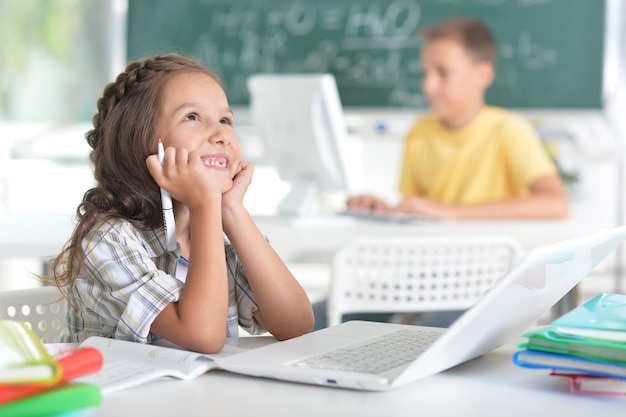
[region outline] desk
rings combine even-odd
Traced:
[[[441,237],[474,236],[479,235],[507,235],[517,239],[525,250],[595,232],[614,227],[614,219],[607,218],[592,223],[584,221],[589,212],[585,206],[578,206],[567,219],[560,220],[472,221],[438,221],[401,224],[359,220],[348,218],[326,218],[303,220],[274,217],[255,217],[256,224],[269,238],[272,245],[287,263],[309,263],[330,265],[335,251],[346,242],[354,237],[379,236],[404,237],[410,236]],[[594,272],[614,276],[614,288],[619,288],[621,277],[621,247],[596,266]],[[329,273],[319,278],[327,282],[303,281],[294,273],[313,301],[323,300],[329,285]],[[551,317],[557,317],[574,308],[578,303],[578,289],[575,289],[558,302],[551,312]]]
[[[513,347],[509,346],[437,375],[432,376],[394,391],[378,393],[354,391],[289,383],[236,375],[214,370],[191,381],[162,380],[106,396],[101,406],[84,415],[88,417],[130,416],[143,415],[152,417],[193,416],[270,416],[275,417],[290,416],[342,416],[374,417],[389,416],[493,416],[522,417],[552,415],[573,416],[623,416],[626,398],[611,398],[576,396],[569,393],[568,382],[561,378],[549,377],[547,371],[523,369],[515,366],[510,359]]]
[[[564,220],[504,221],[459,221],[429,222],[414,224],[398,224],[340,218],[322,218],[317,221],[294,222],[290,219],[273,216],[254,216],[259,229],[268,236],[272,245],[287,264],[314,264],[328,266],[336,249],[349,239],[360,236],[462,236],[497,234],[509,235],[517,239],[526,250],[542,245],[614,227],[615,221],[608,216],[592,223],[584,221],[591,211],[584,205],[573,206],[571,217]],[[42,210],[8,215],[0,218],[0,258],[24,257],[29,258],[49,257],[57,254],[70,236],[73,229],[72,213]],[[620,279],[621,258],[617,252],[611,255],[601,264],[606,268],[612,268],[616,282]],[[304,288],[311,287],[314,292],[324,292],[328,284],[327,278],[322,277],[319,282],[302,282]]]
[[[388,236],[405,237],[409,236],[442,237],[488,235],[507,235],[518,240],[526,251],[536,247],[614,227],[614,223],[607,222],[603,224],[596,223],[592,224],[580,222],[573,217],[564,220],[500,221],[479,221],[475,220],[453,221],[430,221],[400,224],[375,221],[358,220],[341,217],[337,219],[326,217],[301,221],[273,216],[256,216],[255,220],[260,230],[268,236],[272,245],[286,262],[330,262],[335,251],[351,238],[363,236]]]
[[[358,220],[351,222],[341,222],[325,221],[323,217],[319,221],[303,222],[293,222],[289,219],[273,217],[255,217],[258,226],[268,236],[273,247],[288,264],[307,264],[330,265],[333,255],[338,248],[349,240],[356,237],[377,236],[408,237],[406,236],[445,237],[488,235],[507,235],[518,240],[525,251],[537,247],[615,227],[615,220],[607,217],[594,222],[583,221],[590,213],[583,207],[578,207],[567,220],[495,221],[458,221],[424,222],[412,224],[399,224]],[[594,274],[603,274],[613,277],[613,287],[618,289],[621,278],[621,247],[594,269]],[[559,304],[553,314],[558,316],[576,305],[576,293]],[[328,286],[328,277],[324,283],[312,282],[308,277],[306,282],[301,282],[305,289],[312,288],[318,293]]]
[[[572,204],[569,218],[561,220],[532,220],[480,221],[476,220],[425,222],[414,224],[399,224],[351,219],[338,216],[322,216],[301,221],[277,216],[253,216],[260,230],[268,236],[273,246],[285,262],[315,262],[328,263],[336,249],[349,239],[358,236],[468,236],[482,234],[505,234],[517,239],[526,250],[542,245],[614,227],[620,223],[610,215],[602,215],[602,203],[590,199]],[[57,254],[70,236],[73,229],[73,213],[41,209],[8,214],[0,217],[0,258],[53,256]]]

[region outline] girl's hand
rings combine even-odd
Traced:
[[[202,205],[208,201],[212,201],[221,199],[220,182],[206,174],[206,169],[196,151],[190,153],[184,148],[177,149],[169,147],[166,148],[162,166],[156,155],[150,155],[146,160],[147,168],[159,186],[163,188],[171,194],[173,198],[191,208]]]
[[[245,162],[241,161],[239,167],[239,168],[233,179],[233,186],[222,195],[222,207],[233,207],[243,205],[243,199],[248,188],[251,183],[254,169],[253,163],[249,162]]]

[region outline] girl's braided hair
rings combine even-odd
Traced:
[[[48,278],[61,288],[72,284],[79,272],[85,256],[82,241],[96,227],[114,218],[124,218],[141,230],[163,226],[159,188],[149,172],[145,162],[148,155],[156,153],[158,139],[155,135],[155,125],[159,114],[162,87],[171,76],[183,72],[202,72],[219,81],[217,76],[196,59],[178,54],[168,54],[129,63],[123,72],[119,74],[114,82],[106,85],[102,96],[97,102],[97,113],[92,117],[93,129],[86,133],[86,139],[92,150],[90,154],[96,185],[85,193],[76,211],[77,224],[71,237],[61,252],[51,263],[52,276]]]

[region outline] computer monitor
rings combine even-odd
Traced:
[[[261,139],[268,159],[276,168],[281,179],[291,183],[291,190],[278,206],[279,214],[302,216],[313,214],[322,192],[342,190],[347,192],[351,191],[346,168],[346,149],[347,129],[334,75],[328,74],[257,74],[248,78],[251,120]]]

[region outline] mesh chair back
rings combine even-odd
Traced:
[[[338,251],[333,259],[330,297],[328,304],[329,325],[338,324],[345,313],[386,312],[418,312],[467,309],[472,306],[502,277],[510,270],[520,257],[521,247],[517,241],[508,237],[492,236],[436,238],[398,238],[394,237],[358,238],[349,242]]]
[[[45,343],[56,343],[60,341],[60,337],[65,327],[67,304],[65,299],[57,288],[52,286],[36,288],[16,290],[0,292],[0,319],[5,319],[17,320],[26,322],[41,339]]]

